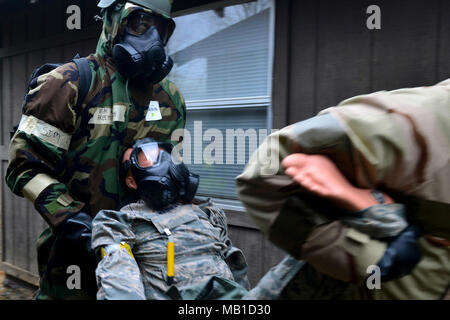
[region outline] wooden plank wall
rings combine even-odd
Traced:
[[[1,19],[0,72],[0,86],[1,146],[0,150],[1,160],[1,192],[2,268],[9,274],[35,284],[37,283],[37,270],[35,241],[46,224],[28,201],[13,195],[4,182],[7,165],[7,149],[11,129],[20,121],[22,103],[29,77],[34,69],[46,62],[63,62],[72,59],[75,54],[87,55],[95,49],[99,29],[92,17],[97,13],[94,1],[84,0],[40,0],[37,4],[28,5],[24,8],[9,8],[0,11]],[[67,31],[66,24],[66,8],[72,4],[76,4],[83,8],[82,15],[82,31]],[[95,38],[89,36],[96,28]],[[55,46],[47,46],[54,42]]]
[[[37,271],[35,241],[45,224],[33,207],[24,199],[14,196],[3,182],[7,165],[7,147],[11,128],[18,123],[21,115],[21,105],[29,75],[37,67],[47,62],[60,62],[69,61],[77,53],[83,56],[94,52],[100,32],[99,25],[94,22],[93,17],[97,12],[96,1],[88,0],[40,0],[36,5],[29,5],[24,9],[4,11],[0,9],[1,33],[3,43],[0,47],[0,79],[1,145],[0,149],[1,159],[1,194],[3,199],[1,208],[3,233],[1,237],[3,251],[2,258],[4,270],[9,274],[37,284]],[[230,236],[235,246],[240,247],[245,253],[249,266],[249,278],[253,286],[268,269],[280,261],[285,254],[268,242],[260,232],[255,229],[244,213],[230,213],[228,217],[230,228]],[[78,4],[82,9],[82,31],[66,31],[66,7],[72,4]]]
[[[450,77],[450,35],[450,4],[443,0],[380,0],[374,1],[334,0],[276,0],[277,29],[276,33],[273,96],[274,128],[280,128],[315,115],[318,111],[337,104],[348,97],[381,90],[390,90],[405,87],[430,85]],[[381,30],[367,30],[366,21],[369,16],[366,12],[367,6],[377,4],[381,9]]]

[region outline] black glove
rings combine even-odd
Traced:
[[[92,250],[91,247],[92,223],[92,217],[86,213],[80,212],[75,214],[65,220],[59,225],[55,228],[54,232],[57,237],[62,240],[67,244],[82,249],[86,250],[88,252]]]
[[[66,281],[70,275],[66,271],[69,266],[74,265],[78,266],[81,271],[81,290],[88,292],[95,297],[96,290],[95,271],[98,261],[97,257],[94,252],[91,246],[92,226],[92,217],[85,212],[79,212],[63,221],[54,231],[55,241],[52,247],[46,270],[46,275],[53,286],[66,287]]]
[[[55,231],[60,246],[64,246],[82,254],[83,256],[87,254],[83,262],[96,266],[98,262],[98,258],[93,249],[92,248],[92,217],[88,214],[83,212],[79,212],[61,223]]]
[[[384,255],[378,263],[381,273],[381,282],[389,281],[403,276],[409,274],[421,259],[421,253],[417,244],[417,241],[421,234],[421,229],[417,226],[410,226],[393,239],[389,239],[389,243]]]

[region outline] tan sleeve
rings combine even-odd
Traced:
[[[372,239],[368,236],[354,229],[345,226],[339,222],[335,221],[315,228],[306,241],[302,248],[301,258],[311,264],[319,271],[340,280],[347,282],[358,283],[364,280],[368,275],[367,268],[372,265],[376,265],[382,257],[386,249],[386,244],[382,242]]]

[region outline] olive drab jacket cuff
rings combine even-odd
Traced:
[[[46,174],[38,174],[34,177],[23,187],[22,192],[25,198],[26,198],[33,203],[35,202],[35,201],[42,192],[45,189],[49,186],[53,184],[58,183],[58,180],[55,179]]]
[[[336,221],[331,223],[315,228],[302,247],[301,258],[312,265],[319,271],[331,276],[336,279],[347,282],[358,283],[362,282],[368,275],[367,271],[369,267],[377,264],[384,254],[387,247],[386,243],[371,238],[367,235],[356,230],[345,226],[340,221]]]
[[[34,201],[34,205],[36,209],[51,228],[54,231],[63,221],[82,210],[84,206],[84,203],[73,199],[70,195],[65,185],[61,183],[54,183],[45,188]]]

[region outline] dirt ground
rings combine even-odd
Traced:
[[[5,273],[0,270],[0,300],[29,300],[33,299],[34,294],[36,290],[29,287],[18,281],[15,281],[9,278],[5,277]]]
[[[17,281],[15,281],[9,278],[6,278],[4,272],[0,271],[0,300],[32,300],[35,293],[35,289],[32,289],[25,285]],[[450,300],[450,290],[445,299],[446,300]]]

